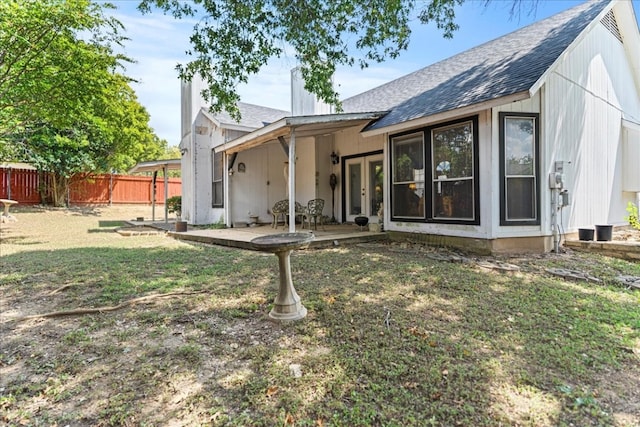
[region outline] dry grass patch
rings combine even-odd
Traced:
[[[274,258],[256,252],[188,244],[162,236],[125,237],[113,232],[119,220],[151,215],[143,208],[103,208],[87,211],[16,209],[19,223],[2,224],[0,287],[2,293],[0,323],[0,421],[8,425],[239,425],[353,426],[386,425],[520,425],[524,426],[589,425],[638,426],[640,417],[640,292],[625,289],[614,280],[620,274],[640,276],[640,265],[610,258],[574,253],[479,261],[505,261],[520,267],[518,271],[498,273],[474,263],[452,263],[425,256],[434,249],[408,250],[379,246],[299,251],[291,258],[296,289],[310,313],[303,321],[277,325],[266,318],[276,292],[277,268]],[[567,281],[544,272],[552,267],[580,270],[600,278],[603,282]],[[77,309],[87,310],[82,315],[27,318],[17,322],[17,317]]]

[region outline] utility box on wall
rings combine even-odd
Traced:
[[[622,151],[623,171],[622,181],[623,191],[632,192],[640,192],[640,125],[623,120],[622,139],[623,137]]]

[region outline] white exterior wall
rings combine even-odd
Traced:
[[[298,66],[291,70],[291,111],[293,116],[299,116],[323,114],[331,114],[334,112],[332,106],[324,102],[317,99],[317,96],[307,91],[304,87],[305,83],[300,70]]]
[[[542,98],[539,90],[532,98],[507,104],[493,109],[491,121],[491,149],[490,164],[494,167],[483,168],[481,162],[481,168],[485,173],[488,168],[491,173],[490,179],[491,183],[490,194],[492,199],[484,201],[491,204],[491,214],[486,219],[490,228],[489,237],[494,238],[539,236],[551,234],[551,206],[551,192],[548,188],[547,175],[553,166],[549,164],[548,148],[545,143],[545,128],[542,123],[545,119],[542,114],[541,108]],[[515,226],[500,226],[500,173],[499,112],[518,113],[539,113],[539,141],[540,171],[539,182],[540,196],[539,200],[540,206],[541,225]],[[489,193],[481,192],[481,196],[484,196]]]
[[[340,173],[333,170],[335,168],[339,169],[339,165],[333,165],[331,162],[331,152],[334,151],[334,135],[317,136],[315,147],[315,195],[308,198],[322,198],[325,202],[323,214],[331,218],[332,214],[332,193],[329,182],[331,173]],[[335,194],[336,202],[335,206],[337,206],[337,202],[340,197],[339,187],[336,186]]]
[[[249,222],[248,212],[259,215],[259,222],[268,223],[272,222],[271,207],[278,201],[287,198],[287,188],[285,178],[286,163],[289,159],[278,142],[273,142],[238,153],[233,168],[233,174],[224,176],[228,183],[228,204],[228,218],[225,223],[230,226],[235,222]],[[315,197],[315,183],[316,161],[315,144],[313,138],[296,138],[296,191],[295,200],[305,206],[307,201]],[[244,173],[238,172],[238,163],[244,163],[246,169]]]
[[[188,158],[190,161],[190,167],[195,185],[190,193],[193,195],[193,200],[188,200],[189,204],[185,220],[192,224],[210,224],[218,221],[223,214],[222,209],[212,209],[212,148],[224,142],[224,136],[222,130],[213,123],[203,114],[199,114],[196,118],[193,128],[194,129],[193,148],[189,153],[196,157],[183,156],[183,159]]]
[[[622,192],[623,157],[622,142],[622,114],[640,118],[640,99],[637,86],[623,46],[603,25],[597,24],[549,75],[543,90],[544,120],[544,162],[543,175],[551,171],[555,160],[565,160],[565,183],[571,197],[571,205],[563,210],[562,224],[565,231],[573,231],[580,227],[591,227],[596,224],[623,224],[627,202],[635,200],[635,194]]]
[[[198,224],[204,222],[196,222],[203,216],[196,210],[196,203],[201,204],[196,193],[196,188],[201,186],[197,169],[198,164],[202,163],[202,149],[197,144],[201,141],[200,137],[194,139],[196,122],[202,108],[206,108],[206,103],[200,94],[204,86],[202,80],[194,78],[193,82],[181,82],[181,140],[179,145],[182,155],[181,159],[182,203],[182,218],[192,224]]]
[[[227,225],[229,226],[235,222],[249,222],[248,212],[259,216],[259,222],[271,222],[270,209],[276,201],[286,197],[285,179],[283,171],[286,157],[279,143],[269,143],[246,151],[238,152],[233,168],[234,174],[225,176],[228,181],[228,189],[227,193],[229,196]],[[237,172],[239,163],[244,163],[246,168],[244,173]]]

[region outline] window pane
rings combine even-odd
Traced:
[[[224,176],[223,169],[224,165],[223,160],[223,153],[214,153],[212,161],[213,161],[212,186],[212,207],[223,207],[224,203],[223,190],[223,182]]]
[[[425,186],[424,181],[425,177],[424,160],[424,145],[422,133],[392,139],[392,169],[393,177],[392,198],[393,202],[392,211],[393,216],[404,217],[424,218],[424,193]]]
[[[418,187],[414,182],[409,184],[395,184],[393,187],[393,217],[407,217],[424,218],[424,190]]]
[[[361,190],[362,186],[361,177],[362,176],[361,165],[360,163],[355,163],[349,165],[349,203],[349,215],[357,215],[361,214],[362,210],[361,201]]]
[[[221,153],[216,153],[214,154],[213,163],[213,180],[215,181],[222,180],[223,174],[223,154]]]
[[[465,180],[443,181],[434,182],[433,187],[433,218],[439,218],[466,219],[474,219],[473,180],[467,179]]]
[[[402,182],[415,181],[416,171],[424,171],[424,161],[423,140],[421,135],[417,136],[414,135],[410,137],[393,139],[393,182]]]
[[[213,185],[213,206],[216,207],[221,207],[223,204],[223,189],[222,182],[220,181],[218,182],[214,182]]]
[[[435,180],[439,176],[445,176],[448,178],[460,178],[473,176],[473,144],[472,123],[468,122],[453,126],[448,128],[436,129],[432,131],[433,167],[433,175]]]
[[[535,178],[507,178],[506,183],[506,220],[536,220],[536,215]]]
[[[518,175],[530,176],[534,174],[534,118],[505,117],[505,168],[507,176]]]
[[[383,201],[383,166],[382,161],[373,161],[369,163],[369,170],[370,184],[369,182],[370,194],[369,196],[371,205],[370,210],[371,215],[377,215]]]

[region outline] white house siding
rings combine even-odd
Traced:
[[[227,193],[229,197],[227,226],[240,221],[249,222],[248,212],[258,216],[261,223],[270,221],[270,208],[273,204],[272,200],[284,198],[286,192],[284,181],[283,167],[286,157],[280,145],[271,143],[238,153],[233,167],[234,175],[226,175],[224,180],[228,180],[228,189]],[[246,168],[244,173],[238,172],[238,166],[242,162]]]
[[[201,113],[196,118],[193,129],[193,148],[187,153],[191,168],[194,186],[190,192],[193,196],[193,200],[188,200],[189,205],[188,216],[184,218],[191,224],[209,224],[215,222],[218,218],[214,218],[212,210],[212,147],[223,142],[223,136],[221,130],[206,117]],[[186,195],[186,190],[182,192]]]
[[[181,141],[179,147],[182,153],[181,169],[182,191],[182,218],[192,224],[202,223],[197,221],[208,215],[196,209],[196,204],[201,205],[202,201],[198,199],[195,189],[201,185],[200,180],[202,175],[198,173],[198,166],[211,155],[205,155],[204,159],[200,158],[203,152],[202,146],[197,145],[203,141],[201,136],[194,138],[196,126],[210,126],[208,120],[202,116],[201,109],[207,105],[200,93],[205,84],[200,80],[194,79],[194,82],[181,82]],[[206,146],[211,147],[211,142],[206,140]],[[198,162],[194,156],[198,156]]]
[[[634,200],[634,194],[622,192],[622,112],[640,118],[640,101],[637,87],[622,44],[603,25],[597,24],[548,76],[545,86],[543,129],[545,173],[550,172],[554,161],[561,160],[566,162],[566,186],[571,197],[571,205],[563,210],[562,223],[565,231],[573,231],[580,227],[590,227],[596,224],[620,224],[624,222],[626,203]]]
[[[288,159],[280,144],[276,142],[271,142],[255,148],[238,153],[233,168],[233,174],[224,176],[228,183],[228,205],[226,222],[229,226],[236,222],[249,222],[249,212],[259,216],[259,221],[265,223],[272,221],[271,208],[277,201],[287,198],[287,188],[285,178],[286,163]],[[316,197],[314,181],[316,168],[316,158],[314,138],[296,138],[296,201],[305,205],[309,199]],[[244,173],[238,171],[238,166],[242,162],[246,168]]]
[[[551,192],[548,188],[547,179],[548,163],[545,159],[547,149],[544,145],[544,126],[540,125],[540,153],[541,173],[539,177],[540,198],[539,202],[541,206],[540,212],[541,226],[500,226],[500,186],[501,182],[500,169],[499,112],[518,113],[541,113],[541,95],[539,90],[533,97],[520,101],[507,104],[493,109],[491,120],[491,137],[490,164],[495,166],[489,168],[483,167],[482,160],[480,165],[482,172],[490,172],[490,189],[486,192],[481,190],[481,194],[484,198],[482,202],[484,208],[490,208],[489,216],[483,217],[483,223],[487,223],[489,235],[494,238],[518,237],[547,235],[551,233],[550,219],[551,207]],[[540,123],[544,120],[542,114],[540,114]],[[486,195],[491,194],[490,200]],[[484,207],[484,203],[491,205]]]
[[[315,180],[315,194],[308,199],[317,198],[322,198],[325,202],[323,214],[329,217],[332,217],[332,211],[331,200],[332,194],[329,182],[331,173],[339,174],[339,165],[334,166],[331,162],[331,154],[334,149],[334,139],[333,135],[325,135],[316,138],[315,151],[315,169],[316,173]],[[336,187],[335,195],[336,199],[335,202],[338,203],[339,188]]]

